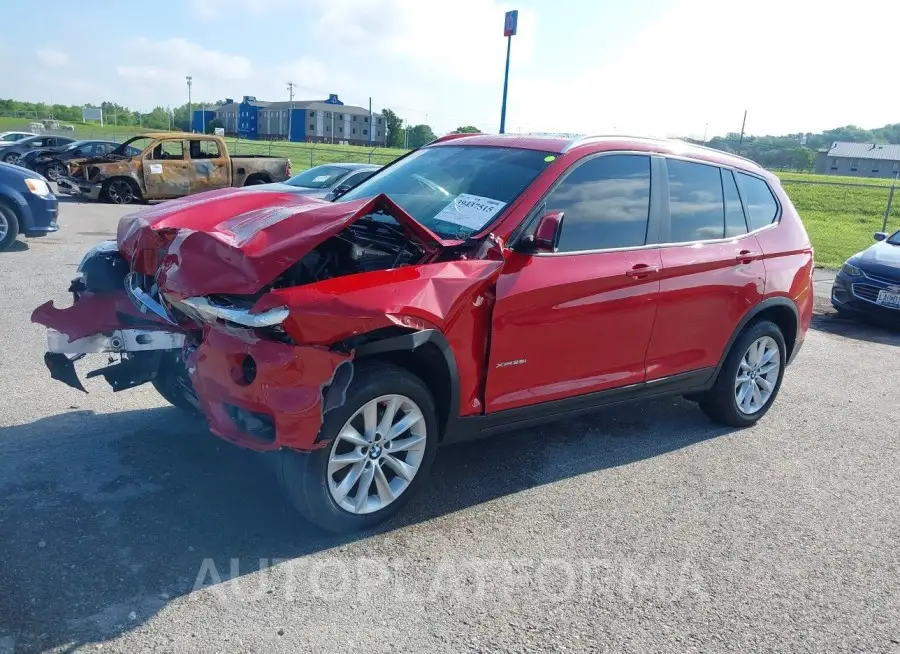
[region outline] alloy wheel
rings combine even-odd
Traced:
[[[65,172],[62,166],[58,164],[53,164],[47,168],[46,175],[51,181],[57,181],[60,177],[64,176]]]
[[[129,183],[122,180],[116,180],[109,185],[108,192],[108,196],[113,203],[120,204],[130,204],[135,198],[134,191]]]
[[[9,233],[10,226],[8,220],[6,216],[3,212],[0,212],[0,244],[4,241]]]
[[[19,158],[19,155],[15,153],[10,153],[5,156],[4,159],[5,162],[11,164],[16,164]]]
[[[762,336],[753,342],[746,351],[740,362],[735,380],[734,392],[736,404],[739,411],[748,416],[756,414],[764,408],[771,399],[776,388],[781,367],[781,356],[778,344],[771,336]]]
[[[335,503],[347,512],[359,515],[372,513],[388,506],[406,491],[422,464],[426,448],[426,422],[421,410],[414,401],[404,395],[384,395],[367,402],[345,423],[332,445],[327,466],[327,479],[330,494]]]

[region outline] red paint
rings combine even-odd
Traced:
[[[241,445],[263,450],[283,446],[305,451],[315,447],[322,416],[322,390],[340,364],[354,357],[329,348],[351,337],[390,326],[439,330],[446,336],[459,369],[461,415],[488,413],[637,383],[716,365],[739,322],[763,300],[779,296],[795,303],[801,318],[798,340],[802,340],[812,315],[812,250],[801,221],[775,178],[750,162],[723,153],[665,141],[608,137],[576,141],[526,136],[456,135],[435,141],[430,147],[472,145],[528,148],[552,153],[546,169],[477,239],[492,233],[494,242],[480,254],[463,256],[452,249],[461,243],[441,239],[384,197],[345,203],[327,203],[264,189],[226,189],[165,203],[122,219],[119,228],[119,249],[139,272],[154,273],[166,296],[257,293],[311,249],[375,208],[387,210],[429,253],[425,264],[347,276],[267,293],[258,299],[254,312],[285,305],[290,312],[282,327],[298,345],[287,345],[218,327],[205,327],[203,342],[190,354],[189,363],[200,400],[214,433]],[[681,156],[744,170],[768,178],[784,209],[779,223],[754,234],[726,241],[575,254],[523,253],[502,246],[564,172],[587,155],[619,150]],[[135,313],[123,292],[104,299],[84,297],[73,308],[59,311],[46,304],[35,311],[33,320],[77,337],[118,327],[116,312]],[[275,442],[264,441],[240,430],[225,410],[227,404],[270,416],[275,425]],[[251,355],[257,363],[257,378],[248,385],[241,377],[240,362]]]
[[[100,294],[82,293],[77,301],[71,306],[64,309],[57,309],[51,300],[35,309],[31,316],[31,321],[67,335],[71,341],[96,334],[109,332],[123,328],[121,314],[141,321],[140,329],[173,331],[172,326],[159,320],[151,314],[140,313],[123,290],[117,292]]]

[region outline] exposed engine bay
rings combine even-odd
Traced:
[[[401,227],[382,214],[374,214],[352,224],[338,234],[319,245],[265,287],[264,292],[276,289],[302,285],[353,274],[400,267],[422,263],[426,256],[426,249],[409,238]]]

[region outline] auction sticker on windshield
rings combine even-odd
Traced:
[[[446,222],[454,224],[477,231],[489,222],[498,212],[502,210],[506,203],[501,201],[479,196],[467,194],[460,194],[440,211],[434,218]]]

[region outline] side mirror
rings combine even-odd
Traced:
[[[874,240],[879,242],[882,241],[886,240],[887,236],[888,236],[887,233],[883,232],[877,232],[873,234],[873,236]]]
[[[532,242],[533,251],[538,252],[552,253],[557,251],[561,233],[561,229],[564,217],[564,213],[560,211],[546,213],[541,216],[535,231]]]
[[[347,193],[352,187],[348,185],[339,185],[332,190],[329,195],[331,200],[335,200],[339,198],[343,195]]]

